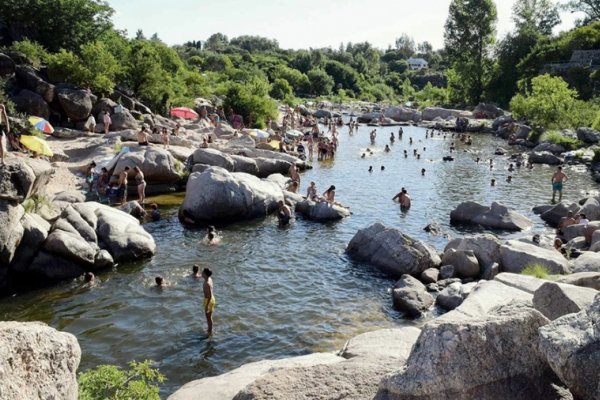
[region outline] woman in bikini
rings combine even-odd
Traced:
[[[144,205],[146,183],[144,178],[144,174],[142,172],[138,166],[134,167],[135,176],[134,178],[136,182],[140,204]]]

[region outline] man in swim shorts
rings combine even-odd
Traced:
[[[559,203],[562,199],[562,195],[563,185],[568,179],[567,175],[562,172],[562,167],[558,166],[552,177],[552,187],[553,191],[552,200],[552,204],[556,203],[555,198],[557,191],[559,194]]]
[[[212,336],[213,323],[212,316],[215,308],[216,302],[213,289],[212,272],[209,268],[204,268],[202,271],[202,277],[204,280],[203,288],[204,296],[204,309],[207,321],[207,334],[209,337]]]

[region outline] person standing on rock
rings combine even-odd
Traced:
[[[119,179],[118,183],[119,189],[123,191],[122,201],[124,204],[127,200],[127,195],[128,177],[129,169],[130,169],[127,165],[119,175]]]
[[[558,166],[552,177],[552,187],[553,191],[552,200],[552,204],[556,203],[555,198],[557,191],[559,194],[559,202],[562,201],[562,196],[563,184],[568,181],[568,176],[562,172],[562,166]]]
[[[162,141],[165,149],[168,150],[169,148],[170,141],[169,134],[167,128],[163,128],[162,133]]]
[[[202,277],[204,280],[203,288],[204,296],[204,309],[207,321],[207,336],[211,337],[213,333],[213,324],[212,315],[215,309],[216,301],[214,295],[214,290],[212,277],[212,271],[208,268],[204,268],[202,271]]]
[[[96,164],[93,160],[88,167],[87,166],[85,177],[86,182],[88,185],[88,193],[91,193],[93,188],[94,178],[94,171],[96,167]]]
[[[85,124],[85,128],[87,129],[89,133],[94,133],[95,131],[96,125],[96,121],[93,115],[94,114],[90,114]]]
[[[0,104],[0,165],[5,166],[4,157],[4,148],[6,140],[5,137],[9,134],[10,130],[10,126],[8,117],[6,112],[6,108],[4,104]]]
[[[112,120],[110,116],[110,114],[108,110],[106,110],[104,111],[103,120],[104,130],[104,134],[108,134],[109,132],[110,125],[112,124]]]
[[[145,200],[145,193],[146,183],[144,178],[144,174],[142,172],[139,167],[135,166],[134,168],[136,185],[138,193],[139,202],[142,206],[143,205]]]

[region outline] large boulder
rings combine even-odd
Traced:
[[[561,219],[566,216],[569,211],[571,211],[575,214],[579,212],[580,208],[576,203],[569,204],[562,202],[557,204],[548,210],[544,212],[540,215],[540,218],[553,227],[557,227]]]
[[[576,314],[569,314],[555,320],[549,324],[539,329],[539,350],[561,381],[565,383],[576,399],[600,399],[600,351],[600,295],[597,295],[591,307]]]
[[[93,104],[96,99],[95,96],[86,90],[78,90],[62,88],[58,93],[58,99],[62,108],[67,116],[74,121],[79,121],[87,119],[92,110]]]
[[[51,225],[39,215],[35,214],[26,213],[22,218],[20,222],[23,232],[20,242],[11,264],[10,268],[14,271],[22,272],[27,270],[27,268],[32,262],[35,257],[36,253],[33,249],[38,249],[46,239],[51,228]]]
[[[16,72],[15,71],[15,62],[8,56],[6,54],[0,53],[0,77],[6,77],[11,75]]]
[[[19,65],[15,67],[16,78],[21,87],[29,90],[41,96],[44,101],[51,104],[54,100],[56,95],[56,90],[55,86],[45,81],[45,80],[38,76],[37,72],[30,66],[26,65]],[[38,113],[33,115],[39,115]]]
[[[276,360],[266,360],[245,364],[238,368],[224,374],[212,377],[196,380],[188,383],[167,398],[170,400],[194,400],[198,399],[225,400],[232,400],[240,390],[267,374],[273,373],[279,370],[288,370],[295,367],[300,367],[304,366],[311,367],[318,365],[339,363],[344,361],[344,358],[328,353],[316,353],[314,354]]]
[[[548,151],[542,151],[540,152],[532,152],[528,154],[528,159],[530,163],[535,164],[541,164],[556,165],[563,164],[564,160]]]
[[[268,177],[270,175],[279,173],[282,174],[287,174],[289,167],[293,164],[288,161],[280,159],[275,159],[269,158],[259,157],[255,159],[258,170],[258,176],[262,178]]]
[[[20,111],[29,115],[33,115],[48,119],[50,114],[50,109],[48,104],[42,96],[32,91],[27,89],[23,89],[15,96],[10,99],[15,103],[15,105],[18,111]]]
[[[46,184],[48,183],[55,171],[49,163],[43,160],[31,159],[20,159],[17,161],[7,160],[6,165],[0,169],[0,200],[5,200],[13,202],[21,203],[27,198],[36,194],[44,194]]]
[[[574,273],[589,272],[600,272],[600,253],[592,252],[584,252],[580,256],[573,260],[573,269],[572,267]]]
[[[95,102],[92,109],[91,114],[95,117],[97,122],[102,122],[102,119],[100,117],[100,113],[104,111],[108,111],[112,114],[115,108],[118,104],[110,98],[102,97]]]
[[[119,210],[96,203],[85,203],[95,208],[94,212],[97,218],[97,231],[98,239],[102,241],[112,256],[115,262],[137,260],[141,258],[151,257],[155,253],[156,245],[152,236],[144,230],[137,219]]]
[[[132,148],[130,152],[120,155],[112,173],[117,176],[126,166],[130,166],[129,176],[131,183],[134,184],[133,178],[135,174],[133,170],[133,166],[138,166],[141,170],[148,185],[169,184],[176,184],[181,178],[175,159],[170,152],[158,146],[141,146]]]
[[[219,167],[223,168],[231,172],[235,171],[234,170],[234,162],[232,158],[227,154],[223,153],[219,150],[208,148],[202,148],[195,150],[192,156],[192,164],[202,164]]]
[[[237,155],[229,155],[234,164],[233,169],[234,172],[242,172],[257,176],[259,175],[259,169],[256,161],[248,157]]]
[[[490,103],[479,103],[473,111],[473,116],[477,118],[494,119],[502,116],[505,114],[503,110],[495,105]]]
[[[232,173],[222,168],[212,167],[201,173],[192,173],[189,177],[186,189],[186,195],[180,210],[180,216],[196,222],[205,222],[216,221],[231,222],[265,216],[276,210],[278,200],[284,200],[283,191],[276,183],[270,182],[245,173]]]
[[[227,147],[234,148],[250,148],[252,149],[256,147],[256,142],[251,136],[247,135],[242,135],[238,137],[231,139],[226,145]]]
[[[395,374],[385,377],[380,384],[380,389],[375,399],[387,400],[448,399],[516,399],[551,398],[551,384],[545,377],[550,374],[545,360],[537,353],[536,346],[539,328],[547,324],[548,320],[538,311],[520,304],[494,308],[488,315],[461,320],[435,320],[426,324],[404,368]]]
[[[434,303],[434,299],[427,291],[425,286],[415,278],[409,275],[403,275],[399,281],[395,285],[392,291],[393,304],[396,309],[404,312],[413,317],[418,317],[427,311]]]
[[[592,128],[588,127],[581,127],[576,130],[577,137],[578,139],[588,144],[595,144],[599,142],[600,140],[600,132]]]
[[[20,222],[24,215],[25,211],[21,205],[6,201],[0,201],[0,265],[0,269],[9,265],[14,257],[24,232],[23,228]]]
[[[422,119],[430,121],[436,120],[436,118],[440,118],[444,120],[451,118],[471,118],[474,116],[471,112],[460,110],[448,109],[437,107],[426,107],[422,112]]]
[[[480,234],[478,235],[454,239],[449,242],[444,249],[444,253],[451,249],[454,249],[460,251],[472,251],[478,261],[480,266],[484,269],[500,261],[500,253],[499,251],[501,243],[496,236],[489,234]]]
[[[548,269],[549,273],[554,274],[565,274],[570,273],[570,266],[568,261],[563,257],[561,253],[553,249],[547,249],[539,247],[535,245],[515,240],[509,240],[500,247],[501,267],[504,272],[520,273],[529,265],[538,264],[542,265]]]
[[[548,152],[557,155],[566,152],[566,148],[564,146],[557,144],[549,142],[542,142],[531,150],[535,153],[543,153]]]
[[[442,259],[442,265],[450,265],[454,266],[455,271],[458,276],[464,278],[474,278],[480,276],[480,268],[478,260],[472,250],[458,250],[451,248],[444,252]]]
[[[417,110],[409,108],[403,107],[394,106],[387,108],[384,112],[384,116],[398,122],[406,122],[410,121],[415,122],[419,122],[421,119],[421,113]]]
[[[112,123],[110,127],[110,131],[121,131],[129,129],[139,129],[139,123],[132,115],[127,109],[123,109],[121,112],[112,114],[111,117]],[[96,122],[101,122],[100,120]]]
[[[367,228],[359,230],[351,240],[346,250],[350,256],[373,265],[394,277],[398,278],[405,274],[418,275],[427,269],[440,266],[441,260],[436,250],[423,242],[412,238],[396,229],[388,228],[378,222]]]
[[[323,222],[339,220],[352,215],[348,209],[338,205],[322,201],[320,202],[314,202],[309,200],[305,200],[296,204],[296,211],[301,213],[305,217],[310,220]]]
[[[81,357],[81,351],[76,338],[71,334],[57,331],[43,323],[35,322],[20,322],[6,321],[0,323],[0,397],[4,399],[53,399],[76,400],[78,396],[78,389],[76,373]]]
[[[436,298],[435,303],[436,304],[447,310],[453,310],[462,304],[465,296],[464,294],[463,296],[462,285],[460,282],[454,282],[449,285],[440,292]]]
[[[557,277],[557,283],[563,283],[577,286],[593,288],[593,289],[600,290],[600,272],[576,272],[569,275]]]
[[[534,292],[533,301],[534,307],[550,320],[554,320],[565,315],[582,311],[590,307],[598,291],[594,289],[581,287],[553,282],[547,282]]]
[[[503,205],[496,202],[492,203],[491,207],[484,206],[472,201],[460,203],[450,214],[450,219],[452,224],[470,224],[479,225],[486,228],[516,231],[528,229],[533,225],[532,221]]]

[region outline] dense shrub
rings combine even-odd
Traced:
[[[277,78],[273,83],[271,89],[269,93],[271,97],[281,100],[292,95],[293,90],[289,83],[285,79]]]
[[[48,53],[44,47],[38,43],[27,39],[15,42],[10,46],[10,50],[23,53],[34,68],[39,68],[46,60]]]
[[[226,109],[232,108],[238,114],[242,115],[247,120],[249,116],[253,122],[253,127],[264,128],[269,118],[275,119],[277,116],[277,104],[268,96],[269,84],[265,81],[258,78],[254,78],[249,82],[244,84],[236,83],[232,83],[227,91],[224,105]]]

